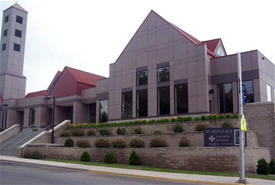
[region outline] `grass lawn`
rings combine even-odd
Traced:
[[[137,166],[125,164],[108,164],[101,162],[84,162],[75,160],[71,160],[51,159],[43,159],[41,160],[51,161],[68,163],[77,164],[90,165],[99,166],[112,167],[130,169],[134,169],[152,171],[167,172],[176,173],[195,174],[203,175],[207,175],[224,176],[238,177],[239,175],[238,173],[230,172],[216,172],[202,171],[186,170],[178,169],[160,168],[147,166],[137,165]],[[271,176],[254,174],[246,174],[246,177],[253,178],[263,179],[270,180],[275,180],[275,176]]]

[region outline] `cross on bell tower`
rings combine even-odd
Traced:
[[[26,82],[26,78],[23,74],[24,59],[25,41],[26,34],[27,16],[28,12],[16,3],[15,4],[3,11],[2,28],[1,34],[0,57],[0,94],[3,99],[15,98],[16,99],[25,97]]]

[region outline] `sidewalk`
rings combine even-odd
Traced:
[[[87,165],[73,164],[59,162],[45,161],[39,160],[29,159],[7,156],[0,155],[0,160],[26,163],[42,165],[65,168],[83,170],[96,173],[101,173],[115,175],[119,175],[135,177],[146,178],[161,180],[181,181],[185,182],[205,184],[233,185],[240,184],[236,183],[239,177],[233,177],[211,176],[205,175],[185,174],[175,173],[159,172],[145,171],[141,170],[125,169],[108,167],[96,166]],[[248,184],[259,185],[275,185],[275,181],[268,180],[258,179],[247,178]]]

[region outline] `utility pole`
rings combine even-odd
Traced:
[[[240,125],[239,134],[240,146],[239,144],[240,150],[240,178],[238,182],[242,183],[246,183],[245,172],[245,163],[244,146],[244,132],[241,128],[241,121],[243,114],[243,102],[242,85],[242,76],[241,61],[241,57],[240,53],[237,54],[238,70],[238,74],[239,92],[239,121]]]

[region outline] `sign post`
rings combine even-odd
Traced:
[[[244,91],[245,87],[243,89],[242,78],[241,60],[241,56],[239,52],[237,55],[238,69],[238,74],[239,92],[239,113],[240,131],[240,146],[239,144],[240,150],[240,178],[238,182],[242,183],[246,183],[245,172],[245,164],[244,145],[244,133],[246,130],[246,124],[245,119],[243,113],[243,103],[244,105],[243,99],[243,95],[245,95]]]

